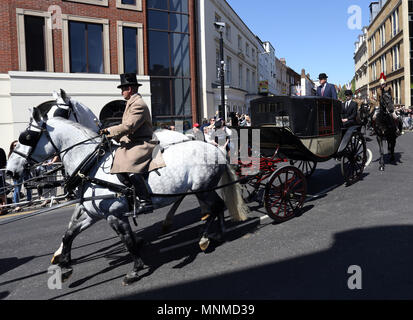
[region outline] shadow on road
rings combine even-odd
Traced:
[[[10,292],[8,291],[2,291],[4,292],[0,292],[0,300],[1,300],[7,297],[8,295],[9,297]]]
[[[0,259],[0,275],[1,275],[27,263],[35,258],[35,256],[29,256],[31,257],[20,258],[14,257],[8,258],[4,258]]]
[[[335,235],[334,243],[330,249],[288,260],[258,266],[213,277],[209,277],[176,285],[115,298],[144,300],[149,299],[160,300],[177,299],[204,300],[213,299],[362,299],[413,299],[413,257],[411,253],[413,249],[413,226],[392,226],[386,227],[368,228],[342,232]],[[348,268],[353,265],[360,266],[362,271],[362,290],[350,290],[347,283],[352,274],[348,274]],[[135,287],[139,290],[139,282]],[[172,253],[176,258],[176,251]]]
[[[198,245],[199,236],[203,224],[193,225],[182,230],[158,237],[161,227],[160,222],[134,233],[138,237],[142,237],[149,242],[144,245],[142,249],[142,257],[145,263],[146,267],[141,273],[140,279],[147,277],[153,274],[159,267],[172,261],[178,261],[173,268],[182,269],[193,262],[201,251]],[[94,260],[103,258],[109,260],[109,266],[74,282],[69,284],[68,287],[76,290],[52,298],[56,299],[100,285],[101,283],[92,284],[85,287],[78,288],[97,276],[104,274],[123,265],[129,264],[132,269],[132,260],[128,253],[120,241],[97,251],[91,256],[84,256],[79,258],[74,261],[74,272],[76,272],[75,265],[80,263],[89,262]],[[248,221],[243,223],[238,223],[227,221],[226,226],[229,229],[234,229],[227,232],[224,241],[229,242],[234,241],[242,237],[246,234],[255,232],[257,229],[262,227],[258,218],[253,218]],[[205,253],[211,253],[218,247],[224,243],[213,240]],[[182,214],[194,213],[192,209]],[[212,235],[216,230],[216,225],[211,230]],[[123,274],[107,281],[123,277]]]
[[[392,161],[390,161],[390,155],[389,153],[385,153],[383,157],[384,163],[386,165],[394,165],[401,164],[404,162],[400,159],[402,159],[402,156],[403,152],[396,152],[394,153],[395,159],[392,163]],[[379,162],[380,160],[380,155],[377,159],[372,161],[373,162]]]

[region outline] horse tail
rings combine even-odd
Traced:
[[[245,203],[242,197],[241,187],[239,183],[236,183],[222,189],[222,196],[228,209],[231,216],[234,221],[245,221],[249,212],[249,208]],[[224,185],[238,180],[234,170],[227,164],[225,171],[221,179],[221,184]]]

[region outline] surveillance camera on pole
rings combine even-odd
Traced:
[[[214,25],[217,31],[221,33],[223,32],[226,26],[225,22],[214,22]]]

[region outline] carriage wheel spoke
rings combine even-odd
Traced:
[[[274,207],[277,203],[281,201],[281,197],[276,201],[274,201],[271,205],[271,207]]]
[[[297,166],[290,166],[281,168],[274,172],[273,176],[269,183],[266,187],[265,202],[268,215],[276,221],[279,222],[283,222],[293,217],[298,209],[301,208],[306,196],[306,187],[305,178],[302,172],[299,168],[301,167],[305,169],[309,168],[308,164],[302,162],[300,163],[296,163]]]
[[[296,209],[296,207],[293,207],[295,206],[291,203],[291,199],[288,199],[288,202],[291,208],[291,209],[293,213]]]

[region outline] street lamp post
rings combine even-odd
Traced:
[[[214,24],[217,31],[219,32],[220,36],[219,44],[220,48],[220,68],[219,72],[220,76],[221,94],[221,109],[223,109],[225,121],[226,119],[225,97],[225,70],[224,51],[223,32],[226,26],[227,25],[223,22],[215,22]]]

